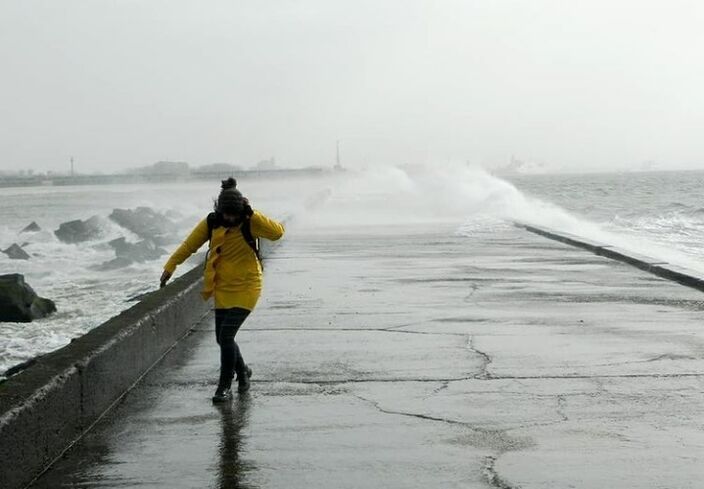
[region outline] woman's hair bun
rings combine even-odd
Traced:
[[[224,190],[231,189],[235,189],[237,185],[237,184],[236,180],[232,177],[229,178],[221,181],[221,189]]]

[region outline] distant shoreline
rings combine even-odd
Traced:
[[[94,185],[152,183],[198,181],[223,179],[232,176],[236,178],[280,178],[289,177],[320,176],[341,171],[337,170],[321,168],[305,168],[299,169],[245,170],[228,172],[224,171],[200,172],[196,171],[181,174],[177,173],[116,174],[102,175],[81,174],[77,175],[39,175],[17,176],[0,176],[0,188]]]

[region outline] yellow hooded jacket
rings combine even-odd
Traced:
[[[213,229],[204,274],[204,286],[202,294],[205,301],[214,295],[215,309],[236,307],[253,310],[261,294],[262,282],[262,269],[254,250],[247,244],[240,229],[241,225],[228,228],[220,227]],[[164,269],[172,274],[178,266],[199,249],[208,239],[208,228],[207,219],[202,219],[165,264]],[[284,233],[283,225],[255,210],[251,217],[250,228],[253,237],[274,240],[280,239]]]

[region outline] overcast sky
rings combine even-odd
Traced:
[[[121,0],[0,0],[0,169],[66,170],[72,154],[80,171],[107,171],[165,160],[189,161],[193,165],[222,162],[248,165],[274,155],[281,166],[333,165],[336,139],[340,141],[344,164],[354,165],[438,163],[458,159],[496,167],[512,156],[567,170],[636,168],[650,159],[663,168],[704,168],[704,1],[597,0],[463,0],[245,1]]]

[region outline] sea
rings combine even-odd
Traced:
[[[256,209],[286,222],[287,239],[303,239],[311,233],[337,233],[400,232],[406,226],[422,226],[430,230],[435,222],[453,223],[458,236],[510,226],[516,221],[536,224],[593,239],[704,273],[704,172],[666,172],[529,175],[494,175],[478,166],[451,164],[436,166],[377,166],[366,169],[342,171],[311,177],[241,179],[238,186]],[[54,300],[58,311],[47,318],[28,323],[0,322],[0,378],[9,367],[59,348],[133,305],[133,298],[156,289],[167,253],[159,258],[112,270],[100,270],[100,265],[116,257],[110,241],[123,236],[128,242],[137,242],[140,238],[108,218],[113,210],[147,207],[169,218],[177,236],[184,237],[211,210],[219,189],[219,181],[184,181],[171,183],[58,187],[50,186],[0,189],[0,250],[17,243],[30,255],[30,260],[12,260],[0,252],[0,275],[19,273],[40,296]],[[53,233],[63,222],[97,216],[101,234],[86,242],[65,244]],[[197,256],[177,269],[177,276],[200,264]],[[42,228],[38,232],[20,232],[33,221]],[[178,244],[178,239],[163,246],[171,253]]]

